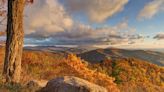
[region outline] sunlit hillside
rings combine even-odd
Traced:
[[[122,59],[116,59],[114,60],[106,59],[100,63],[95,64],[91,64],[89,67],[93,69],[113,77],[116,79],[115,82],[116,83],[117,83],[119,87],[122,92],[163,92],[164,88],[164,68],[162,67],[156,66],[158,65],[151,64],[141,60],[133,58],[124,58]]]
[[[127,58],[111,59],[107,58],[102,61],[102,62],[95,64],[89,63],[86,61],[82,60],[75,55],[72,54],[68,55],[61,53],[52,53],[41,51],[39,51],[25,50],[23,54],[22,68],[22,84],[26,84],[28,81],[37,79],[38,80],[48,80],[59,77],[64,76],[75,76],[89,81],[96,84],[103,86],[109,90],[109,92],[118,92],[118,88],[122,92],[163,92],[164,88],[164,68],[138,59],[132,58]],[[3,68],[2,68],[4,53],[4,48],[0,48],[0,71],[1,73]],[[1,82],[1,88],[6,88],[10,90],[15,90],[15,88],[13,88],[9,86],[6,87],[2,86],[2,80]],[[2,79],[2,75],[1,78]]]
[[[48,80],[62,76],[75,76],[89,81],[99,85],[103,86],[108,89],[109,92],[119,92],[119,91],[116,84],[112,81],[114,81],[114,78],[108,76],[102,73],[96,71],[90,70],[92,69],[87,68],[87,64],[81,61],[81,59],[76,57],[75,55],[71,54],[66,58],[63,55],[52,53],[37,51],[24,51],[23,56],[22,66],[23,68],[22,75],[23,73],[22,80],[22,84],[26,83],[31,80],[37,79],[38,80]],[[2,59],[4,55],[2,48],[0,57],[1,67],[2,68],[3,60]],[[2,71],[2,69],[1,68],[1,73]]]

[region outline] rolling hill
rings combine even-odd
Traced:
[[[145,50],[130,50],[120,49],[112,48],[108,48],[106,49],[98,49],[86,52],[85,52],[77,55],[80,57],[85,60],[90,62],[91,63],[97,63],[102,61],[106,58],[114,59],[117,58],[117,59],[120,58],[136,58],[141,60],[150,62],[151,63],[156,64],[160,66],[164,66],[164,53],[160,52]]]
[[[34,79],[43,80],[49,80],[62,76],[75,76],[89,81],[102,86],[110,90],[112,86],[116,91],[119,87],[120,92],[163,92],[164,88],[164,68],[136,58],[129,58],[125,57],[117,56],[119,54],[115,51],[119,51],[119,49],[111,49],[109,50],[114,50],[116,55],[111,58],[107,57],[103,54],[99,54],[103,57],[101,61],[93,62],[84,60],[79,58],[72,54],[66,53],[67,54],[56,52],[50,52],[42,50],[29,50],[25,49],[23,53],[22,62],[23,69],[22,76],[22,83],[25,84],[29,81]],[[2,73],[2,69],[4,54],[4,48],[0,48],[0,73]],[[22,89],[22,87],[18,87],[4,86],[0,79],[0,85],[0,89],[14,90],[15,89]],[[89,56],[94,58],[101,59],[97,56],[94,56],[94,54],[97,55],[94,51],[98,51],[96,50],[92,51],[89,51],[93,53],[88,55],[91,55]],[[103,49],[99,49],[98,52],[101,52],[105,50]],[[2,79],[1,75],[0,74],[0,78],[1,80]],[[109,52],[108,50],[104,51],[110,53]],[[31,91],[26,91],[29,92]]]
[[[92,64],[91,64],[88,66],[89,68],[105,74],[109,76],[111,76],[115,78],[115,81],[113,82],[117,83],[119,88],[121,92],[163,92],[164,88],[164,67],[160,67],[154,64],[149,63],[135,58],[121,58],[123,59],[118,59],[112,60],[106,59],[100,63]]]
[[[63,54],[47,52],[45,51],[40,51],[24,50],[22,60],[22,76],[21,81],[22,85],[24,85],[31,80],[37,79],[38,80],[50,80],[58,77],[65,76],[73,76],[81,78],[89,81],[90,82],[100,85],[106,88],[110,92],[119,92],[119,90],[116,84],[115,82],[114,84],[114,78],[110,77],[109,76],[99,72],[91,70],[87,66],[80,58],[76,57],[76,55],[70,54],[69,54],[66,59],[64,55],[63,57]],[[12,85],[7,85],[7,86],[3,84],[2,80],[0,80],[0,87],[0,92],[4,92],[5,91],[1,91],[1,89],[10,90],[5,92],[31,92],[32,91],[20,91],[25,88],[21,86],[21,87],[16,86],[16,88],[11,86]],[[0,79],[2,79],[1,73],[2,75],[2,70],[4,54],[4,48],[0,48]],[[26,90],[30,90],[28,89],[26,88]],[[34,90],[33,92],[35,92]]]

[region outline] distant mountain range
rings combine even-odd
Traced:
[[[164,56],[163,49],[154,49],[148,50],[150,49],[142,50],[134,50],[113,48],[100,49],[89,47],[66,47],[50,46],[36,46],[32,47],[30,46],[26,46],[28,47],[24,47],[26,48],[24,49],[31,50],[45,51],[58,53],[62,54],[61,53],[65,54],[68,53],[72,53],[76,54],[83,59],[91,63],[98,63],[102,61],[107,58],[109,59],[113,59],[128,58],[134,58],[149,62],[160,66],[164,66]]]
[[[97,63],[102,61],[107,58],[110,59],[108,58],[112,59],[125,58],[136,58],[142,60],[147,61],[151,63],[156,64],[160,66],[164,66],[164,53],[155,51],[143,50],[130,50],[120,49],[112,48],[109,48],[105,49],[98,49],[86,52],[79,54],[77,55],[83,59],[92,63]]]
[[[71,47],[67,47],[53,46],[27,46],[25,47],[24,48],[24,49],[29,50],[34,50],[41,51],[54,52],[67,53],[71,53],[78,54],[89,51],[90,50],[88,50],[84,48]]]
[[[150,51],[155,51],[164,53],[164,48],[162,49],[163,48],[159,49],[153,49]]]

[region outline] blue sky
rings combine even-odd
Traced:
[[[25,7],[25,15],[28,16],[24,18],[25,22],[24,26],[25,30],[25,44],[44,45],[89,45],[101,47],[108,47],[112,46],[112,47],[135,48],[164,48],[164,0],[35,0],[34,4]]]
[[[128,3],[124,5],[124,9],[120,12],[117,13],[110,17],[102,23],[90,23],[87,18],[83,13],[78,13],[72,14],[72,15],[76,21],[77,20],[85,24],[91,25],[91,26],[95,28],[104,26],[105,25],[113,26],[124,20],[127,20],[128,25],[136,29],[135,33],[143,35],[146,37],[149,36],[149,38],[144,38],[146,39],[144,40],[148,42],[144,42],[142,43],[148,44],[146,43],[152,42],[151,44],[152,46],[159,42],[160,43],[164,43],[164,41],[154,40],[153,37],[160,33],[163,33],[164,31],[164,25],[163,27],[164,21],[164,12],[159,10],[157,10],[158,12],[153,15],[150,19],[143,19],[139,20],[138,17],[139,13],[146,7],[149,5],[147,4],[154,2],[154,3],[155,4],[157,3],[153,1],[156,1],[155,0],[130,0],[129,1]],[[162,4],[158,8],[163,6],[164,5],[162,1],[163,0],[160,0]],[[65,3],[65,0],[61,0],[61,3]],[[164,46],[160,46],[163,48]]]
[[[100,28],[104,26],[112,26],[116,25],[122,21],[126,20],[129,26],[134,28],[136,29],[135,33],[138,34],[145,36],[145,39],[143,40],[147,41],[142,43],[148,44],[148,43],[152,45],[153,48],[154,47],[161,47],[163,48],[164,46],[153,46],[155,44],[159,42],[161,44],[159,45],[163,45],[164,41],[162,40],[155,40],[152,38],[158,34],[158,36],[161,32],[163,37],[164,27],[164,26],[161,25],[164,24],[164,14],[163,10],[160,10],[161,7],[164,7],[162,5],[164,5],[164,2],[161,0],[129,0],[128,3],[123,6],[125,8],[122,11],[117,13],[110,17],[102,23],[90,23],[90,22],[86,16],[80,12],[81,13],[73,13],[72,15],[74,19],[83,23],[84,24],[90,25],[94,28]],[[150,7],[154,5],[159,3],[158,2],[158,1],[162,4],[155,8],[157,8],[156,10],[157,12],[155,14],[151,15],[153,17],[146,19],[148,18],[138,19],[139,13],[147,7],[152,8]],[[65,4],[65,0],[60,0],[62,1],[60,2]],[[148,17],[149,15],[149,14],[147,15]],[[146,37],[149,36],[149,38]],[[144,45],[143,48],[145,48]],[[152,12],[154,11],[153,9]],[[149,12],[151,12],[150,10]],[[149,44],[148,46],[150,46]],[[131,47],[130,45],[129,47]],[[140,47],[142,47],[141,45]]]
[[[96,28],[96,27],[100,27],[106,25],[115,25],[121,21],[124,21],[122,20],[126,19],[128,20],[128,24],[133,27],[137,29],[136,33],[142,34],[145,35],[151,36],[151,37],[156,35],[159,31],[160,34],[160,32],[164,32],[164,26],[161,24],[164,24],[164,12],[160,12],[155,15],[150,19],[140,20],[137,19],[137,17],[139,13],[144,7],[147,4],[153,1],[154,0],[129,0],[129,2],[124,6],[124,10],[120,12],[109,18],[102,23],[90,23],[85,15],[79,13],[77,14],[72,14],[72,15],[74,19],[79,21],[85,24],[89,24]],[[64,3],[65,0],[62,0],[59,2]]]

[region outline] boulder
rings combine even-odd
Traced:
[[[89,82],[85,80],[75,77],[71,76],[64,76],[66,77],[62,77],[55,79],[51,80],[47,83],[46,87],[43,88],[41,92],[107,92],[107,89],[103,87],[97,85]]]

